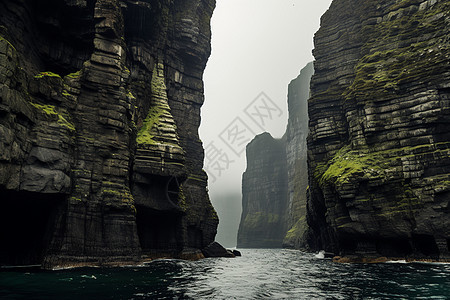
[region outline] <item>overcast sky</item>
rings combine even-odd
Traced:
[[[214,196],[222,193],[241,192],[241,175],[245,170],[245,145],[256,135],[266,130],[279,139],[284,133],[287,122],[287,87],[290,81],[298,76],[299,72],[308,62],[312,61],[313,37],[320,25],[320,17],[329,7],[331,0],[217,0],[217,5],[212,18],[212,54],[209,60],[204,74],[205,90],[205,103],[202,109],[202,122],[199,133],[205,149],[205,169],[209,176],[209,190],[214,203]]]

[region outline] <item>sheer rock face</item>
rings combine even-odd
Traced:
[[[321,21],[321,27],[315,37],[315,74],[312,80],[312,96],[309,102],[309,116],[308,159],[310,192],[307,219],[315,235],[308,242],[313,249],[323,249],[337,254],[352,255],[446,259],[450,259],[450,131],[450,50],[450,2],[431,0],[389,1],[369,1],[335,0]]]
[[[288,89],[288,105],[289,113],[288,124],[286,130],[286,148],[288,179],[288,226],[289,230],[283,242],[284,247],[300,249],[301,248],[307,248],[306,239],[307,232],[306,211],[308,177],[307,162],[307,151],[306,138],[308,134],[308,110],[307,105],[310,92],[310,80],[314,72],[313,63],[310,63],[302,69],[299,76],[290,83]]]
[[[198,256],[198,250],[213,242],[218,222],[217,216],[210,203],[206,189],[207,177],[203,170],[203,148],[198,136],[200,108],[204,100],[202,74],[210,53],[210,19],[215,4],[214,0],[169,0],[129,1],[112,0],[16,1],[2,0],[0,5],[0,201],[3,207],[0,213],[0,264],[44,264],[47,268],[92,264],[125,263],[148,257],[168,256],[179,257]]]
[[[288,92],[288,101],[289,117],[285,137],[280,140],[273,139],[268,133],[257,136],[247,147],[247,170],[244,174],[242,183],[243,199],[243,208],[238,237],[238,247],[282,247],[301,249],[307,248],[306,238],[309,231],[306,221],[306,193],[308,181],[306,138],[308,131],[307,101],[309,97],[310,80],[313,73],[313,64],[309,63],[289,85]]]
[[[243,175],[242,182],[242,212],[237,241],[237,247],[248,248],[281,248],[284,235],[286,234],[287,228],[287,175],[286,142],[285,138],[279,139],[275,139],[268,133],[264,133],[257,136],[248,144],[246,149],[247,163],[247,168]]]

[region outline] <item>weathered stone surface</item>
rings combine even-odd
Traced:
[[[264,133],[255,137],[246,147],[247,168],[243,175],[242,182],[242,211],[237,240],[237,248],[281,248],[283,239],[287,230],[287,174],[286,143],[285,136],[281,139],[275,139],[268,133]]]
[[[302,69],[298,77],[290,82],[288,89],[288,107],[289,113],[288,124],[286,130],[286,150],[288,178],[288,226],[289,230],[286,235],[283,242],[283,247],[299,249],[303,249],[307,248],[307,241],[308,228],[306,220],[306,192],[308,184],[307,151],[306,138],[308,134],[308,107],[307,105],[310,92],[310,80],[314,72],[313,63],[310,63]]]
[[[44,263],[45,267],[130,263],[143,258],[200,256],[199,250],[214,241],[218,220],[207,194],[207,177],[203,170],[203,148],[198,136],[200,109],[204,99],[202,76],[210,51],[210,18],[216,2],[212,1],[118,1],[95,0],[81,1],[17,1],[1,0],[0,5],[0,191],[3,208],[0,213],[1,241],[0,264],[27,264]],[[29,234],[25,227],[35,227]]]
[[[312,96],[309,101],[310,133],[308,139],[309,194],[307,218],[313,233],[308,242],[312,249],[329,251],[342,256],[427,258],[444,260],[450,258],[450,134],[448,129],[450,124],[449,93],[450,58],[449,53],[450,5],[449,1],[395,1],[391,0],[375,1],[335,0],[321,21],[321,27],[315,37],[315,74],[311,82]]]

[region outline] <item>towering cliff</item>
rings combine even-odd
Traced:
[[[323,249],[342,255],[352,255],[444,259],[450,259],[450,34],[450,2],[441,0],[393,0],[371,1],[335,0],[321,21],[321,27],[315,37],[315,74],[311,82],[312,96],[309,102],[309,116],[308,159],[310,192],[307,219],[315,235],[308,241],[313,249]]]
[[[177,257],[199,256],[199,250],[213,241],[218,223],[217,216],[210,203],[206,188],[207,178],[203,170],[203,148],[198,136],[200,109],[204,99],[202,76],[210,51],[210,19],[215,4],[215,0],[150,0],[146,1],[92,0],[67,0],[21,1],[1,0],[0,5],[0,196],[0,264],[43,264],[48,267],[129,262],[148,257],[168,256]]]
[[[275,139],[268,133],[264,133],[255,137],[246,147],[247,168],[243,175],[242,182],[242,214],[238,232],[237,243],[237,247],[252,248],[281,248],[283,239],[287,229],[287,218],[286,214],[287,204],[287,177],[286,142],[285,138],[279,139]]]
[[[307,247],[306,238],[307,232],[306,211],[308,178],[307,163],[307,151],[306,138],[308,134],[308,102],[310,91],[310,80],[314,72],[313,63],[310,63],[302,69],[298,77],[290,82],[288,89],[288,107],[289,113],[288,124],[286,130],[286,148],[288,179],[288,226],[289,230],[283,242],[284,247],[294,248],[298,249]]]
[[[306,220],[306,200],[308,180],[306,139],[308,131],[307,101],[309,97],[310,83],[311,77],[314,72],[312,63],[308,63],[301,71],[298,77],[290,82],[288,89],[288,103],[289,115],[287,128],[284,137],[280,140],[273,139],[268,132],[258,136],[247,146],[247,169],[243,176],[242,185],[242,203],[243,209],[238,236],[238,247],[270,247],[307,248],[306,239],[308,228]],[[277,224],[275,229],[273,220],[272,215],[276,215]]]

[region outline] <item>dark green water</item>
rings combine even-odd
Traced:
[[[195,262],[174,260],[162,260],[156,261],[145,267],[101,268],[88,268],[58,271],[38,271],[24,270],[20,272],[0,271],[0,298],[5,299],[450,299],[450,264],[404,264],[400,263],[368,265],[357,265],[337,264],[325,259],[318,259],[313,255],[295,251],[285,250],[243,249],[243,257],[231,259],[207,259]]]

